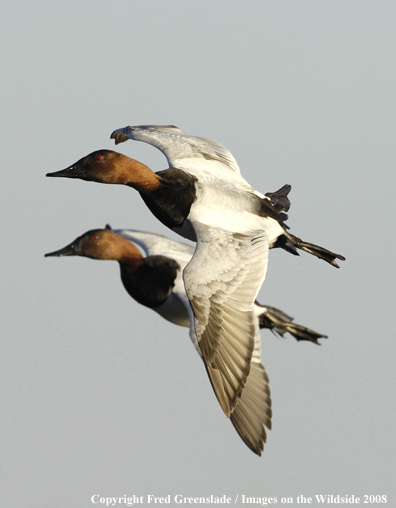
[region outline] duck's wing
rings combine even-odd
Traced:
[[[156,255],[162,255],[176,259],[177,262],[182,261],[183,269],[187,262],[191,259],[196,246],[172,240],[164,236],[159,234],[142,231],[126,229],[115,229],[114,233],[118,234],[138,245],[145,253],[146,257]]]
[[[264,264],[260,270],[265,272],[268,251],[266,239],[244,237],[242,248],[252,252],[245,252],[241,257],[248,269],[222,268],[220,277],[211,270],[210,281],[212,298],[208,302],[208,313],[210,321],[221,318],[223,331],[218,350],[214,355],[218,357],[209,366],[205,360],[201,347],[206,351],[210,349],[210,345],[205,344],[205,340],[212,340],[208,333],[200,335],[199,340],[194,327],[195,318],[180,274],[176,279],[172,292],[184,305],[189,315],[193,330],[192,337],[198,351],[204,360],[213,388],[220,403],[228,394],[238,391],[237,379],[242,377],[239,372],[249,371],[247,378],[242,374],[245,381],[240,397],[236,397],[236,405],[229,416],[233,425],[244,442],[255,453],[260,456],[267,438],[264,426],[271,429],[271,401],[268,376],[261,361],[259,329],[257,314],[248,316],[248,328],[252,317],[254,326],[254,344],[252,354],[250,349],[251,336],[245,337],[239,332],[241,315],[235,315],[235,306],[240,310],[238,298],[245,300],[240,307],[248,308],[248,302],[243,292],[255,294],[256,290],[252,290],[248,275],[260,273],[255,271],[254,263]],[[171,240],[161,235],[141,231],[121,229],[113,231],[134,242],[143,249],[147,256],[167,253],[177,259],[183,268],[190,260],[194,250],[193,246]],[[238,295],[232,286],[237,286],[240,278],[243,288],[237,290],[242,294]],[[221,312],[216,314],[216,306],[224,298]],[[217,288],[213,277],[217,277],[217,282],[224,286],[223,290]],[[213,246],[205,251],[207,256],[212,256]],[[227,324],[227,317],[230,313],[235,321]],[[233,247],[227,240],[229,233],[223,236],[229,248]],[[235,385],[230,393],[229,384],[230,380]],[[231,235],[235,245],[240,245],[240,241],[235,243],[235,235]],[[227,292],[225,285],[229,285],[229,294],[221,295]],[[243,320],[248,313],[242,312]],[[202,267],[197,273],[202,276]],[[236,336],[229,332],[230,327]],[[251,354],[250,365],[247,359]],[[211,327],[209,320],[206,328]],[[226,402],[226,407],[233,405]],[[253,247],[257,241],[259,246]],[[257,248],[259,252],[253,252]],[[200,261],[196,258],[195,263]],[[201,251],[200,256],[205,253]],[[192,264],[191,269],[195,270]]]
[[[175,126],[149,125],[143,125],[139,126],[129,126],[115,130],[111,135],[111,139],[115,139],[116,144],[123,142],[129,139],[139,140],[150,144],[156,147],[164,154],[168,161],[170,167],[188,167],[190,163],[194,164],[196,159],[203,161],[218,162],[234,172],[240,174],[240,169],[233,155],[221,144],[213,140],[206,138],[192,136],[185,133]]]
[[[226,416],[230,417],[242,396],[251,368],[251,361],[258,332],[258,321],[253,309],[253,304],[266,274],[268,255],[268,238],[264,231],[258,231],[242,234],[214,228],[192,221],[198,239],[197,248],[191,261],[185,268],[183,275],[186,292],[194,314],[190,334],[203,360],[216,396]]]
[[[266,441],[266,432],[264,426],[271,430],[271,421],[272,415],[271,402],[271,398],[269,386],[269,379],[265,369],[261,361],[260,338],[256,332],[254,349],[251,361],[251,369],[241,396],[230,418],[232,423],[240,436],[247,446],[256,454],[261,455]]]

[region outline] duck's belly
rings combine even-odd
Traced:
[[[205,189],[198,197],[190,209],[189,220],[199,222],[213,228],[220,228],[231,232],[246,233],[258,230],[265,230],[271,247],[278,237],[284,233],[283,229],[277,221],[271,217],[259,215],[259,210],[257,206],[257,199],[254,195],[250,201],[249,196],[242,196],[237,193],[231,193],[226,190],[222,191],[218,189]],[[188,231],[187,225],[184,231]]]

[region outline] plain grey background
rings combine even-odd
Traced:
[[[2,223],[0,383],[1,505],[5,507],[61,508],[94,506],[90,496],[207,495],[278,497],[312,496],[319,494],[387,495],[394,507],[394,427],[395,255],[394,218],[395,166],[396,4],[391,1],[136,1],[74,1],[5,2],[1,8],[1,207]],[[140,124],[173,124],[190,134],[213,138],[223,143],[235,156],[247,181],[263,192],[273,191],[288,182],[292,187],[289,224],[296,235],[347,256],[339,271],[307,254],[296,258],[282,251],[271,251],[268,275],[260,293],[260,301],[278,307],[294,316],[296,321],[330,336],[320,347],[262,332],[263,361],[270,377],[273,402],[273,427],[261,459],[246,448],[220,409],[186,330],[172,325],[130,299],[120,283],[117,263],[80,259],[44,259],[44,253],[61,248],[89,229],[110,225],[169,234],[132,189],[80,181],[45,179],[45,173],[62,169],[97,148],[115,148],[109,137],[114,128]],[[131,141],[116,148],[157,170],[167,168],[165,157],[151,146]]]

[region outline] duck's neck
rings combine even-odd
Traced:
[[[118,242],[117,253],[115,259],[119,262],[121,269],[125,269],[129,272],[133,272],[139,269],[145,263],[145,259],[137,247],[127,239],[123,238]]]
[[[120,175],[123,184],[130,186],[140,192],[150,192],[156,189],[160,186],[160,181],[157,175],[147,166],[136,160],[128,158]]]

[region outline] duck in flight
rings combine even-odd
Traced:
[[[111,150],[98,150],[86,156],[67,168],[46,176],[74,178],[103,183],[127,185],[137,190],[153,214],[166,226],[185,237],[197,242],[195,253],[183,272],[184,287],[193,313],[190,335],[201,355],[217,398],[226,416],[230,417],[237,408],[254,361],[255,345],[259,339],[259,329],[254,303],[266,274],[269,248],[280,247],[294,254],[300,249],[310,253],[337,267],[336,259],[345,259],[321,247],[303,241],[288,232],[282,216],[270,199],[254,189],[243,179],[232,155],[217,142],[185,135],[178,128],[163,126],[141,126],[115,130],[114,137],[122,131],[123,136],[144,140],[160,148],[168,159],[170,168],[156,173],[142,163]]]
[[[297,248],[303,250],[322,259],[338,268],[337,259],[345,261],[345,257],[313,244],[303,241],[287,232],[286,215],[282,211],[287,211],[290,205],[287,195],[291,188],[287,185],[275,193],[268,193],[264,195],[252,188],[242,176],[238,165],[231,153],[221,144],[213,140],[187,135],[175,126],[158,126],[148,125],[117,129],[111,135],[117,144],[129,139],[142,140],[160,149],[168,159],[169,168],[155,173],[145,165],[122,154],[107,149],[95,151],[63,170],[46,174],[50,177],[76,178],[103,183],[126,185],[137,189],[153,214],[168,227],[188,239],[196,242],[196,234],[190,222],[196,217],[200,222],[206,219],[217,228],[225,222],[229,228],[230,219],[236,214],[243,215],[237,223],[244,232],[249,225],[249,220],[253,214],[256,220],[254,226],[266,226],[271,248],[280,247],[298,256]],[[204,205],[208,210],[207,215],[202,209]]]
[[[130,296],[139,303],[153,310],[172,323],[190,328],[193,315],[184,287],[182,276],[183,271],[195,251],[193,246],[171,240],[161,235],[136,230],[113,230],[107,225],[105,229],[99,229],[88,231],[60,250],[45,255],[49,257],[79,256],[102,260],[115,260],[119,262],[122,283]],[[271,401],[267,374],[261,362],[260,341],[256,339],[251,362],[251,369],[240,399],[230,417],[233,424],[242,439],[251,450],[260,455],[266,438],[265,427],[271,429]],[[279,309],[254,302],[254,308],[260,328],[266,328],[281,336],[288,332],[299,341],[304,340],[319,344],[318,339],[327,337],[308,328],[293,323],[293,319]],[[144,257],[138,247],[144,251]]]

